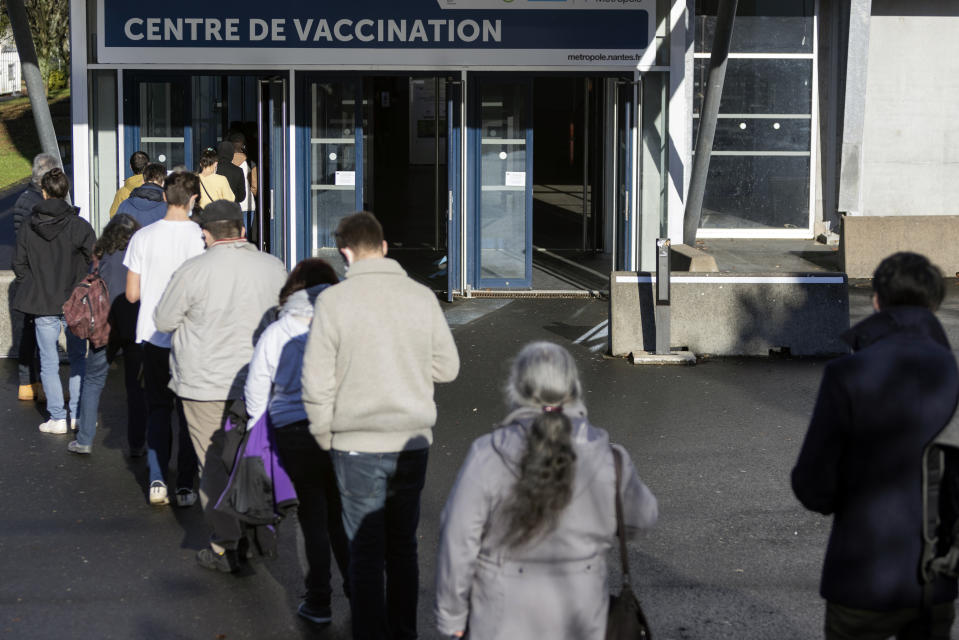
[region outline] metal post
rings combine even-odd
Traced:
[[[655,353],[660,356],[670,354],[671,334],[670,329],[670,302],[671,244],[669,238],[661,238],[656,240],[656,269],[655,329],[656,338]]]
[[[695,245],[696,234],[701,222],[703,201],[710,159],[723,89],[733,27],[738,0],[720,0],[711,54],[709,71],[695,149],[695,154],[686,204],[683,229],[683,242],[691,246]]]
[[[7,0],[7,8],[30,101],[36,128],[43,152],[51,155],[57,159],[58,165],[63,166],[46,96],[46,88],[39,68],[37,56],[23,0]]]

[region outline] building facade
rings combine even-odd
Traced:
[[[476,293],[603,289],[612,270],[653,270],[656,237],[682,238],[684,206],[716,11],[716,0],[369,0],[347,4],[298,0],[171,3],[147,7],[118,0],[71,0],[75,198],[96,226],[103,226],[115,190],[129,172],[127,157],[139,148],[166,165],[194,168],[200,153],[232,133],[243,133],[258,170],[254,238],[290,265],[309,255],[336,256],[332,234],[341,217],[360,208],[373,211],[385,226],[391,253],[416,275],[450,296]],[[915,78],[921,90],[943,99],[890,100],[920,54],[923,29],[954,27],[955,9],[950,22],[921,9],[943,3],[845,0],[741,0],[706,190],[701,238],[810,238],[838,227],[839,214],[909,210],[895,187],[924,161],[916,155],[931,144],[941,152],[941,177],[955,169],[949,136],[926,141],[907,135],[912,108],[931,110],[923,125],[956,129],[943,119],[944,80],[959,56],[940,55]],[[841,207],[843,151],[851,132],[846,86],[851,54],[849,11],[864,4],[877,16],[867,59],[883,61],[884,72],[867,75],[859,208]],[[924,213],[944,213],[958,179],[945,189],[925,189],[918,200]],[[937,47],[956,47],[944,36]]]

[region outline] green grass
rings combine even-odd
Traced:
[[[28,97],[21,97],[0,103],[0,190],[24,181],[30,177],[33,157],[41,150]],[[70,93],[67,89],[51,93],[48,98],[55,129],[58,135],[68,135],[70,131]]]

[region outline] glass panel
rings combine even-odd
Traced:
[[[139,149],[148,154],[152,160],[162,163],[171,168],[185,163],[184,111],[184,92],[182,84],[168,82],[145,82],[139,84],[139,113],[140,135]]]
[[[791,156],[712,156],[710,163],[704,200],[702,227],[707,228],[773,228],[806,229],[809,225],[810,158]]]
[[[720,114],[810,114],[812,102],[812,60],[804,59],[729,59],[720,110]],[[700,113],[706,84],[709,59],[696,59],[694,77],[694,113]]]
[[[813,53],[813,39],[814,23],[812,17],[745,16],[736,16],[730,47],[730,53]],[[696,53],[709,53],[714,39],[716,20],[715,16],[696,16]]]
[[[356,210],[356,173],[355,116],[356,84],[352,81],[312,82],[310,86],[311,104],[311,177],[311,206],[313,246],[314,250],[335,247],[334,232],[340,220]]]
[[[803,118],[736,118],[720,117],[717,123],[713,147],[713,151],[785,151],[808,152],[810,148],[810,126],[811,120],[808,116]],[[694,118],[694,138],[698,134],[699,118]]]
[[[224,138],[222,127],[222,112],[223,102],[221,82],[221,76],[195,76],[192,80],[192,98],[193,154],[194,162],[198,163],[201,154],[207,147],[216,149],[218,142]]]
[[[529,88],[527,83],[490,82],[480,85],[480,151],[481,155],[479,220],[480,224],[480,279],[527,279],[527,210],[527,186],[532,176],[527,176],[527,125],[526,118]]]

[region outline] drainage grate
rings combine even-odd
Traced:
[[[473,289],[468,296],[458,295],[454,296],[459,299],[472,298],[498,298],[521,299],[575,299],[608,298],[608,291],[592,290],[539,290],[521,291],[499,290],[477,290]]]

